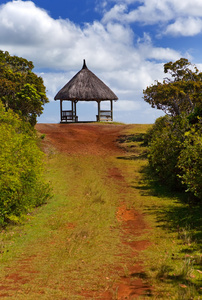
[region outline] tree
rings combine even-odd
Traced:
[[[8,52],[4,52],[0,50],[0,99],[6,108],[7,109],[11,109],[18,114],[22,118],[34,125],[36,124],[36,118],[42,114],[43,110],[43,104],[48,103],[48,99],[46,95],[46,90],[42,78],[37,76],[33,71],[34,66],[32,62],[20,57],[15,56],[11,56]]]
[[[162,109],[164,112],[173,116],[181,115],[182,113],[188,115],[192,113],[196,110],[202,110],[202,73],[185,58],[181,58],[175,62],[169,62],[164,65],[164,73],[170,74],[171,78],[165,78],[163,83],[156,81],[156,84],[152,85],[148,87],[143,91],[144,95],[144,100],[150,104],[153,108]]]
[[[161,109],[168,114],[156,120],[154,125],[148,134],[149,149],[148,154],[149,165],[153,174],[157,175],[158,180],[172,189],[182,189],[188,193],[190,201],[201,200],[201,190],[202,178],[201,174],[202,168],[202,141],[201,137],[202,129],[202,75],[196,67],[191,65],[187,59],[182,58],[175,62],[169,62],[164,65],[164,72],[171,76],[164,79],[163,83],[158,82],[144,90],[144,100],[149,103],[155,108]]]

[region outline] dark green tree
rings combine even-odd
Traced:
[[[43,107],[45,103],[48,103],[48,99],[46,95],[46,89],[43,82],[43,79],[35,74],[33,71],[34,66],[32,62],[20,57],[16,56],[11,56],[8,52],[4,52],[0,50],[0,99],[6,108],[7,109],[11,109],[18,114],[22,118],[27,121],[28,121],[34,126],[36,123],[37,116],[41,115],[43,111]]]
[[[166,74],[170,74],[170,77],[164,79],[163,83],[156,81],[156,84],[152,85],[148,87],[143,91],[144,95],[144,100],[150,104],[154,108],[160,109],[164,111],[164,112],[173,116],[184,114],[188,115],[197,111],[201,111],[202,107],[202,73],[185,58],[181,58],[175,62],[169,62],[164,65],[164,71]]]

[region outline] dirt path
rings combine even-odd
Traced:
[[[118,125],[78,124],[56,124],[52,125],[46,124],[38,124],[36,129],[40,132],[46,134],[46,139],[60,151],[69,154],[98,155],[103,157],[117,155],[124,155],[124,151],[118,145],[118,140],[128,126],[126,125]],[[133,235],[136,237],[141,235],[143,230],[148,229],[143,217],[139,212],[132,209],[128,209],[123,201],[117,211],[117,218],[122,225],[122,237],[123,243],[129,244],[131,248],[131,256],[135,256],[138,257],[138,253],[148,247],[150,241],[144,240],[133,242],[127,242],[127,238],[128,234]],[[134,299],[146,293],[148,296],[151,292],[151,286],[140,278],[145,276],[143,264],[140,260],[139,262],[132,266],[130,266],[127,276],[122,276],[119,283],[114,285],[114,290],[116,290],[116,300],[129,299]],[[118,182],[121,190],[128,188],[124,178],[117,167],[109,169],[109,176]],[[106,292],[98,299],[107,300],[115,299],[114,298],[111,292]]]
[[[136,257],[135,263],[127,267],[127,274],[121,274],[119,280],[115,282],[110,290],[96,294],[88,290],[83,292],[82,296],[87,299],[113,300],[136,299],[142,296],[151,294],[151,287],[148,282],[144,270],[144,263],[138,258],[140,252],[148,247],[150,241],[142,239],[135,241],[128,240],[128,236],[141,237],[142,232],[149,230],[141,213],[132,208],[127,208],[124,198],[124,192],[127,194],[130,188],[119,168],[115,166],[109,166],[106,176],[106,181],[108,177],[117,184],[117,193],[121,194],[120,203],[116,215],[120,225],[120,234],[122,239],[122,243],[130,247],[130,258]],[[59,151],[71,156],[74,155],[83,155],[100,156],[103,160],[107,157],[125,156],[125,151],[118,146],[118,139],[130,125],[118,125],[78,124],[38,124],[36,127],[39,132],[46,135],[44,146],[45,152],[48,147],[52,146]],[[16,262],[17,265],[15,273],[8,269],[3,280],[0,280],[0,298],[7,299],[11,297],[15,290],[20,291],[26,283],[31,281],[32,277],[37,277],[38,275],[31,264],[38,254],[33,254],[25,259],[23,252]],[[39,299],[47,299],[39,291],[38,295]],[[57,296],[55,299],[69,299]],[[22,270],[26,272],[26,276],[21,274]],[[47,257],[42,258],[46,264]],[[28,299],[35,299],[28,296]],[[53,241],[50,247],[54,245]],[[17,299],[26,299],[18,297]]]
[[[87,124],[37,124],[36,128],[42,133],[46,134],[46,139],[52,144],[60,151],[69,154],[78,154],[103,155],[114,155],[121,152],[120,148],[118,148],[116,142],[122,131],[128,126],[120,125],[109,125]]]

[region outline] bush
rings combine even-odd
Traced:
[[[191,128],[193,129],[186,133],[186,138],[184,144],[184,148],[181,152],[179,157],[178,166],[182,171],[182,175],[180,176],[179,176],[183,184],[187,185],[187,191],[194,195],[194,197],[198,198],[198,199],[202,200],[202,139],[201,132],[197,131],[193,128]]]
[[[183,148],[184,137],[184,133],[189,129],[189,124],[187,119],[180,116],[175,118],[172,118],[168,116],[158,118],[149,134],[150,135],[149,148],[149,153],[148,157],[150,166],[153,171],[158,177],[160,181],[168,186],[173,189],[181,189],[182,187],[181,181],[177,175],[181,172],[177,164],[179,155]]]
[[[202,200],[202,193],[201,189],[202,185],[202,134],[201,121],[200,117],[197,117],[198,122],[194,124],[190,124],[190,118],[182,116],[174,117],[165,116],[157,119],[152,129],[147,134],[149,149],[148,160],[149,158],[149,164],[152,171],[157,177],[160,182],[166,185],[171,189],[182,189],[190,194],[192,198]]]
[[[24,214],[31,208],[42,204],[48,198],[48,187],[43,180],[43,162],[42,164],[43,154],[37,145],[37,140],[35,132],[30,125],[20,120],[18,116],[14,112],[10,110],[7,113],[0,102],[0,224],[4,224],[10,220],[18,220],[22,214]]]

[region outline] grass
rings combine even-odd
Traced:
[[[111,290],[119,276],[129,277],[129,266],[136,263],[137,257],[131,259],[129,246],[121,242],[120,224],[116,217],[117,208],[123,200],[128,208],[134,208],[143,214],[150,229],[144,232],[141,237],[128,236],[128,240],[148,239],[152,244],[145,250],[139,253],[138,259],[144,262],[144,278],[142,273],[138,273],[134,276],[149,280],[153,287],[152,294],[147,299],[201,299],[201,272],[202,262],[200,241],[201,237],[201,215],[199,207],[191,207],[183,202],[183,196],[171,193],[151,179],[147,172],[146,147],[143,141],[144,133],[152,125],[128,125],[119,140],[121,146],[127,151],[126,155],[116,157],[74,156],[63,155],[50,148],[47,157],[47,177],[53,189],[53,196],[46,205],[38,208],[30,213],[23,224],[2,229],[0,236],[0,298],[3,294],[5,299],[58,299],[97,299],[99,294],[107,290],[112,292],[116,300],[118,290]],[[120,190],[119,183],[108,177],[108,169],[114,167],[118,168],[129,186]],[[6,278],[6,282],[1,281]]]
[[[99,291],[110,289],[119,276],[119,272],[113,272],[114,268],[123,269],[123,263],[120,254],[127,253],[128,248],[123,246],[120,239],[119,224],[116,218],[116,211],[119,201],[119,195],[116,196],[116,187],[105,175],[110,162],[106,163],[101,158],[88,156],[74,157],[67,156],[51,151],[48,160],[47,175],[52,186],[54,196],[48,204],[35,211],[30,217],[30,221],[24,225],[8,228],[1,233],[1,242],[5,250],[2,254],[1,263],[2,275],[19,274],[22,278],[27,278],[28,272],[23,266],[25,260],[30,260],[31,266],[32,280],[21,286],[19,280],[10,285],[8,293],[17,299],[26,299],[29,290],[29,299],[38,299],[47,297],[49,299],[60,299],[65,296],[69,299],[83,299],[86,290],[92,291],[92,298]],[[19,284],[19,291],[12,290]]]
[[[165,186],[161,186],[148,175],[147,161],[145,157],[146,150],[143,139],[144,133],[144,128],[137,130],[134,126],[134,132],[132,129],[122,137],[123,146],[128,152],[128,156],[123,157],[119,157],[120,165],[125,172],[128,179],[128,183],[135,191],[136,197],[131,205],[136,207],[144,213],[147,220],[152,228],[152,235],[150,232],[150,240],[152,244],[147,250],[140,254],[144,260],[147,274],[155,288],[154,299],[165,299],[168,297],[172,299],[201,299],[202,295],[201,285],[202,281],[202,267],[201,244],[202,239],[201,224],[201,206],[190,206],[184,202],[186,196],[182,194],[174,194],[167,190]]]

